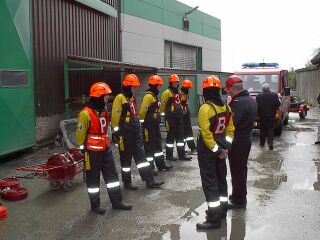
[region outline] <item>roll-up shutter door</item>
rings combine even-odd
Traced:
[[[181,44],[175,43],[173,43],[172,54],[172,68],[192,69],[196,70],[196,47],[189,46]]]

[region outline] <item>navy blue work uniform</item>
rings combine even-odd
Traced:
[[[243,90],[232,98],[231,102],[229,104],[234,114],[233,117],[233,123],[235,128],[234,139],[232,143],[232,147],[229,156],[229,162],[232,180],[232,196],[231,194],[232,203],[239,204],[246,204],[247,186],[247,165],[249,153],[251,149],[252,133],[253,124],[255,119],[257,110],[256,103],[252,97],[249,94],[247,90]]]

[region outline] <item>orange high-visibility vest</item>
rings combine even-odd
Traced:
[[[86,110],[89,112],[90,118],[90,126],[87,132],[86,139],[86,146],[87,150],[94,151],[104,151],[109,148],[110,148],[110,141],[107,133],[109,122],[109,117],[107,112],[102,112],[100,117],[99,115],[99,118],[93,109],[86,107],[81,111]]]

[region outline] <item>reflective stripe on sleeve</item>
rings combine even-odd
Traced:
[[[217,202],[209,202],[207,203],[209,208],[210,206],[211,208],[220,206],[220,201],[215,201]]]
[[[232,143],[232,138],[228,136],[225,137],[225,138],[227,142]]]
[[[84,149],[84,145],[81,145],[79,146],[82,151]]]
[[[101,190],[99,188],[88,188],[88,193],[97,193]]]
[[[147,162],[143,162],[145,163],[141,163],[137,165],[138,170],[140,168],[146,167],[151,165]]]
[[[184,146],[184,143],[177,143],[177,146],[182,147],[180,146]]]
[[[114,127],[114,130],[115,132],[119,130],[119,129],[118,125],[117,127]]]
[[[162,111],[161,116],[165,116],[165,112],[164,114]]]
[[[122,171],[125,172],[130,172],[132,170],[129,168],[122,168]]]
[[[140,123],[143,123],[145,121],[143,120],[139,120]]]
[[[119,182],[115,182],[106,184],[107,188],[112,188],[120,186],[120,182],[118,181]]]
[[[218,150],[218,145],[216,143],[214,147],[212,150],[213,152],[217,152]]]
[[[187,136],[186,141],[190,141],[193,140],[193,137],[188,137]]]
[[[167,142],[166,147],[171,148],[175,147],[174,146],[174,144],[170,144],[168,143]]]

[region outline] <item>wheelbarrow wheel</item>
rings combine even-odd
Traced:
[[[58,190],[61,186],[61,182],[59,181],[50,181],[49,184],[51,189],[54,190]]]
[[[74,182],[72,181],[67,181],[63,183],[63,186],[64,190],[68,191],[72,190],[74,186]]]

